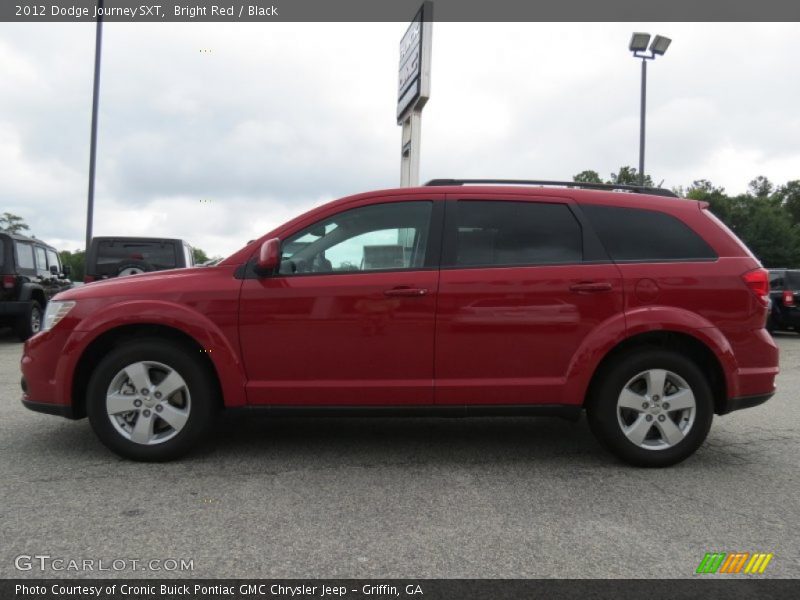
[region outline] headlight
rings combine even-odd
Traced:
[[[47,305],[44,315],[42,327],[42,331],[47,331],[51,329],[73,309],[76,304],[74,301],[50,301]]]

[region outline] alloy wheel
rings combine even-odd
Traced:
[[[619,425],[629,441],[641,448],[648,450],[663,450],[673,447],[684,439],[693,426],[697,411],[696,399],[688,383],[679,375],[671,371],[662,369],[651,369],[637,374],[626,383],[617,399],[617,416]]]
[[[112,424],[119,434],[132,442],[144,445],[153,445],[162,443],[176,436],[184,427],[188,421],[191,409],[191,397],[187,384],[178,372],[165,364],[153,361],[139,361],[124,367],[112,379],[106,393],[106,411]]]

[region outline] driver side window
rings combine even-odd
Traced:
[[[311,226],[284,241],[282,248],[281,274],[334,273],[423,268],[425,261],[425,254],[428,238],[432,205],[431,201],[414,201],[410,202],[394,202],[362,207],[343,212]]]

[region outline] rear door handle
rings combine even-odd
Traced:
[[[418,297],[426,295],[428,293],[428,289],[422,288],[400,287],[384,290],[384,295],[392,297]]]
[[[591,293],[612,291],[612,284],[608,282],[581,282],[570,286],[570,291],[578,293]]]

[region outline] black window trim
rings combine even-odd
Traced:
[[[593,229],[589,227],[585,216],[578,210],[578,206],[572,199],[563,198],[510,195],[481,197],[467,193],[463,194],[448,194],[446,201],[441,270],[471,270],[573,266],[589,264],[608,264],[612,262]],[[581,232],[582,261],[547,262],[543,263],[522,263],[475,265],[456,265],[457,239],[456,215],[457,202],[511,202],[559,205],[566,206],[576,221]]]

